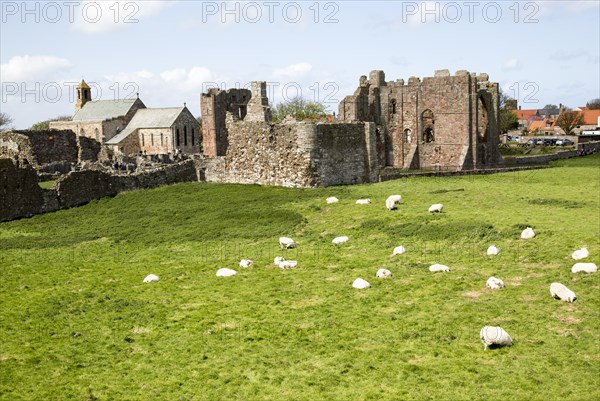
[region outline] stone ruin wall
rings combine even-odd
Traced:
[[[197,172],[192,160],[187,160],[183,162],[146,172],[126,175],[112,175],[104,172],[88,170],[84,171],[73,171],[56,181],[53,189],[42,189],[38,184],[39,179],[34,169],[30,166],[16,167],[11,159],[0,159],[0,221],[6,221],[86,204],[92,200],[108,196],[114,196],[123,191],[152,188],[182,182],[192,182],[198,180]]]

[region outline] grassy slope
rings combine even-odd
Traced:
[[[560,162],[558,168],[478,177],[412,178],[371,185],[305,190],[236,185],[188,184],[123,194],[81,207],[0,225],[0,399],[141,400],[388,400],[465,399],[590,400],[599,398],[600,289],[598,275],[571,275],[571,251],[587,244],[592,261],[599,264],[600,155]],[[484,352],[477,333],[485,324],[500,325],[514,337],[514,347]],[[283,272],[271,266],[279,235],[295,237],[300,247],[286,256],[300,260],[298,269]],[[573,305],[551,299],[548,289],[551,282],[560,281],[576,292],[578,299]],[[405,201],[395,213],[383,208],[386,196],[401,193]],[[508,288],[494,292],[484,289],[489,275],[503,278]],[[218,267],[232,267],[240,272],[235,278],[217,279],[214,274]],[[450,274],[431,274],[426,268],[433,262],[450,265]],[[367,279],[373,288],[359,292],[349,286],[357,276]],[[519,240],[520,231],[530,224],[539,235],[531,241]],[[445,203],[445,213],[431,216],[426,210],[431,203]],[[503,251],[498,258],[485,258],[485,251],[492,242]],[[379,281],[374,276],[378,268],[392,269],[393,278]],[[332,237],[348,234],[350,242],[336,249],[331,243]],[[161,282],[144,286],[142,279],[151,272],[161,276]],[[391,257],[393,247],[403,244],[409,249],[407,255]],[[254,259],[253,269],[236,267],[240,258]],[[371,197],[372,205],[354,205],[354,199]],[[326,206],[324,199],[335,194],[342,202]]]

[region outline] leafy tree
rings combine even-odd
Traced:
[[[49,130],[49,123],[55,121],[67,121],[71,120],[71,116],[58,116],[58,117],[51,119],[35,123],[30,128],[30,130],[39,131]]]
[[[286,102],[280,103],[272,110],[272,117],[274,122],[278,122],[284,119],[288,114],[298,120],[312,119],[316,119],[324,117],[327,115],[327,106],[321,103],[307,101],[301,97],[297,97]]]
[[[548,104],[546,105],[542,108],[546,110],[551,109],[556,109],[560,108],[556,105],[552,104]]]
[[[0,132],[8,131],[8,130],[12,129],[11,123],[12,124],[13,123],[13,119],[7,114],[3,112],[0,112]]]
[[[600,98],[595,98],[597,99],[593,99],[587,102],[586,107],[591,110],[596,110],[600,109]]]
[[[571,133],[575,127],[584,123],[584,118],[582,113],[575,111],[564,111],[557,119],[556,125],[560,127],[565,133],[567,135],[571,134]]]
[[[516,109],[517,101],[504,93],[501,89],[500,94],[499,127],[501,133],[504,134],[510,130],[517,129],[519,125],[518,119],[512,110]]]

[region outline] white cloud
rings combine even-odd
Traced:
[[[173,5],[176,1],[94,1],[86,0],[73,10],[74,20],[72,30],[88,33],[101,33],[108,32],[142,23],[144,17],[148,17],[156,14],[164,9]]]
[[[516,58],[512,58],[508,60],[503,64],[502,69],[504,71],[508,71],[519,70],[521,67],[519,60]]]
[[[285,78],[292,79],[297,78],[306,74],[312,69],[312,65],[306,62],[300,62],[302,63],[293,64],[279,69],[275,69],[271,75],[275,78]]]
[[[53,56],[33,56],[25,55],[23,56],[13,56],[7,63],[0,65],[0,81],[5,82],[40,81],[52,76],[59,72],[69,70],[72,65],[70,61],[64,58]]]

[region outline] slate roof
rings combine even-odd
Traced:
[[[126,115],[137,99],[119,99],[117,100],[106,100],[90,101],[84,104],[84,105],[72,118],[73,121],[97,120],[106,120]]]
[[[137,129],[142,128],[168,128],[172,126],[179,115],[184,111],[185,107],[178,107],[174,108],[149,108],[137,110],[134,116],[126,128],[114,137],[105,143],[107,144],[118,144]]]

